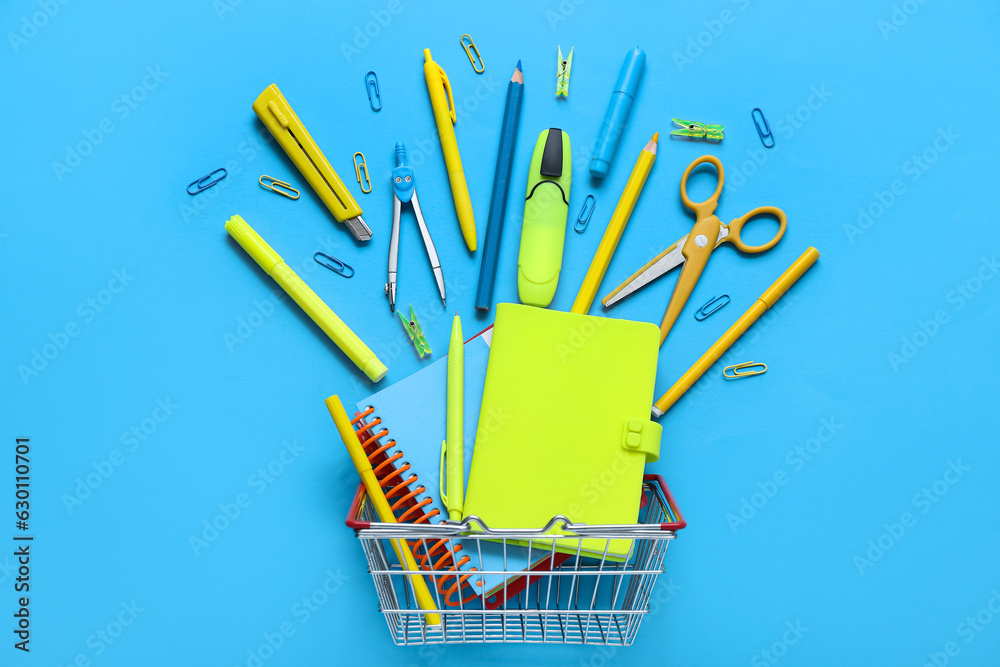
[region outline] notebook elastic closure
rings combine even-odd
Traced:
[[[628,451],[641,452],[646,455],[646,463],[652,463],[658,461],[662,434],[662,428],[660,424],[646,419],[632,418],[626,421],[623,428],[622,448]]]

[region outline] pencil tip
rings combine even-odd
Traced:
[[[523,73],[522,63],[520,59],[519,59],[516,66],[516,69],[522,71]]]
[[[652,141],[654,142],[658,142],[658,137],[659,133],[657,132],[653,134]]]

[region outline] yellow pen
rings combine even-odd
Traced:
[[[816,262],[820,255],[816,248],[810,246],[758,299],[702,356],[693,366],[678,379],[675,383],[652,407],[653,418],[659,418],[704,374],[753,323],[769,308]]]
[[[355,466],[380,521],[384,523],[398,523],[360,442],[338,396],[334,395],[325,399],[325,403],[352,461]],[[409,579],[418,605],[424,610],[435,610],[436,606],[423,576],[410,574]],[[412,552],[404,540],[391,539],[390,541],[400,563],[404,565],[406,570],[415,571],[419,570]],[[426,613],[426,623],[433,626],[442,624],[439,613]]]
[[[477,247],[477,235],[471,201],[458,149],[453,125],[457,120],[452,90],[447,76],[443,69],[433,60],[429,49],[424,49],[423,53],[425,57],[424,72],[430,99],[451,186],[456,213],[465,242],[470,251],[475,252]]]
[[[269,275],[277,282],[347,356],[360,369],[374,382],[380,381],[387,372],[387,368],[363,342],[315,293],[256,232],[241,216],[235,215],[225,223],[226,230],[257,263]]]
[[[653,136],[641,151],[611,218],[571,309],[573,313],[584,314],[588,313],[622,234],[646,181],[656,157],[658,142],[658,131]]]

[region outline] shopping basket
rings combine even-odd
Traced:
[[[555,517],[544,527],[533,529],[492,529],[473,516],[461,523],[429,524],[379,523],[364,488],[360,486],[345,521],[360,541],[393,642],[402,645],[465,643],[552,643],[614,645],[632,644],[650,601],[669,543],[686,524],[662,476],[644,475],[639,524],[601,525],[572,524],[566,517]],[[417,551],[441,544],[452,554],[460,549],[482,575],[503,575],[503,589],[490,600],[481,596],[450,601],[441,593],[467,577],[440,571],[405,569],[395,557],[390,540],[405,540]],[[605,554],[589,556],[581,550],[585,537],[590,545],[593,539],[632,540],[629,559],[619,563]],[[409,575],[423,574],[435,599],[437,610],[422,609],[417,604]],[[506,569],[508,548],[527,547],[529,563],[540,563],[529,575],[522,569]],[[504,570],[486,570],[482,567],[482,541],[490,541],[489,548],[503,548]],[[424,618],[429,614],[440,614],[441,625],[428,625]],[[552,528],[558,528],[558,551],[553,549]]]

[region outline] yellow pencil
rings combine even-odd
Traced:
[[[433,60],[429,49],[424,49],[425,62],[424,67],[425,77],[447,169],[457,216],[465,242],[470,251],[475,252],[477,247],[477,236],[472,206],[458,148],[453,125],[457,120],[452,90],[447,76],[442,68]]]
[[[572,313],[587,314],[593,302],[615,250],[656,158],[658,135],[657,131],[645,146],[636,162],[600,243],[577,296],[571,309]]]
[[[346,413],[338,396],[334,395],[326,398],[325,403],[347,450],[361,478],[370,499],[380,520],[385,523],[397,523],[396,519],[374,473],[368,458]],[[409,575],[415,598],[421,609],[428,610],[436,610],[436,605],[423,577],[419,575]],[[390,540],[397,557],[407,570],[414,571],[419,569],[410,549],[403,540]],[[428,625],[441,625],[441,619],[439,613],[426,613],[426,621]]]
[[[676,382],[654,405],[652,411],[654,418],[662,416],[726,351],[751,325],[787,291],[816,261],[820,255],[816,248],[810,247],[769,287],[747,311],[713,344],[692,367],[679,378]]]

